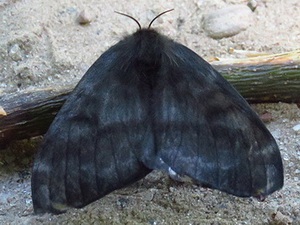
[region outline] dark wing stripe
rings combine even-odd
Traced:
[[[81,138],[82,140],[81,133],[81,126],[84,126],[84,122],[82,118],[74,118],[74,119],[71,124],[69,134],[69,139],[67,145],[67,151],[66,162],[67,166],[66,171],[66,178],[65,176],[66,184],[66,192],[67,202],[71,205],[75,205],[73,206],[78,207],[80,206],[82,201],[83,201],[81,192],[80,187],[79,175],[80,173],[80,157],[79,159],[80,154]]]
[[[36,212],[41,212],[37,209],[44,208],[48,208],[48,210],[51,206],[49,185],[51,185],[51,174],[50,174],[52,166],[53,156],[53,152],[48,150],[47,145],[48,144],[46,141],[45,146],[45,151],[41,152],[39,152],[39,157],[42,157],[47,159],[46,163],[38,162],[34,164],[32,175],[32,189],[33,193],[36,193],[31,197],[33,197],[33,201],[34,207]]]
[[[117,158],[118,150],[120,151],[120,148],[117,148],[122,146],[115,146],[115,144],[116,140],[113,140],[112,136],[111,135],[109,142],[110,140],[111,149],[112,161],[111,161],[113,165],[114,169],[115,179],[116,179],[116,183],[121,184],[122,184],[122,178],[120,177],[121,171],[119,171],[119,166],[122,167],[120,164],[120,163]],[[118,138],[116,137],[114,137],[114,139]],[[123,150],[122,147],[121,150]],[[120,130],[119,132],[121,132]],[[120,156],[120,153],[119,154]]]
[[[98,192],[96,178],[96,174],[95,161],[94,157],[96,149],[95,148],[95,143],[97,139],[97,123],[92,124],[87,121],[81,125],[81,132],[80,151],[79,160],[80,166],[80,173],[79,177],[80,181],[80,194],[81,192],[83,202],[90,202],[94,200]],[[89,149],[93,149],[90,152]]]
[[[55,127],[51,133],[50,131],[49,137],[43,137],[47,140],[43,144],[45,147],[44,153],[47,151],[52,152],[52,163],[49,169],[50,176],[48,185],[49,191],[49,198],[51,202],[49,209],[53,207],[56,208],[63,208],[66,206],[58,204],[60,202],[66,202],[65,185],[61,185],[60,181],[64,181],[66,174],[66,150],[67,136],[65,136],[64,132],[69,130],[69,124],[66,124],[64,127],[54,126]],[[51,138],[57,134],[56,141],[52,143]],[[60,145],[61,143],[66,144],[61,147]]]

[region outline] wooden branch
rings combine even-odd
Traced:
[[[219,59],[211,62],[215,69],[219,71],[241,94],[248,102],[253,103],[275,102],[298,103],[300,102],[300,51],[294,51],[285,53],[269,55],[264,55],[255,57],[240,59]]]
[[[250,103],[275,102],[291,102],[300,103],[300,51],[286,53],[273,55],[254,57],[245,59],[229,59],[231,60],[216,59],[211,63]],[[53,89],[51,88],[32,91],[23,91],[13,94],[0,96],[0,149],[3,149],[9,143],[14,140],[24,139],[44,134],[60,108],[74,87],[66,87],[68,88]]]
[[[58,90],[49,88],[47,89],[43,89],[32,91],[23,91],[13,94],[2,96],[0,96],[0,105],[3,109],[2,114],[0,112],[0,149],[5,148],[11,141],[16,140],[24,139],[44,134],[47,130],[52,121],[73,88],[66,88]]]

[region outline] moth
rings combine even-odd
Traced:
[[[32,171],[32,198],[35,213],[63,213],[69,208],[80,208],[114,191],[141,179],[153,170],[165,171],[173,176],[187,176],[198,182],[233,195],[243,197],[264,197],[283,187],[283,170],[281,156],[275,140],[262,122],[243,97],[207,62],[190,49],[162,35],[150,28],[153,21],[168,10],[155,17],[147,28],[142,28],[135,19],[127,15],[138,23],[139,30],[125,38],[102,54],[89,69],[75,88],[57,115],[46,134],[36,157]]]

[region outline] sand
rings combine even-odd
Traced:
[[[296,0],[272,0],[258,1],[259,5],[253,13],[253,20],[247,29],[232,37],[216,40],[207,36],[201,25],[202,16],[209,11],[236,4],[248,4],[245,0],[159,1],[112,1],[65,0],[59,1],[29,0],[2,0],[0,6],[0,95],[16,92],[20,90],[76,84],[88,68],[108,47],[116,43],[123,37],[135,31],[138,27],[134,22],[113,12],[114,10],[127,13],[138,19],[143,26],[147,26],[150,20],[165,9],[176,8],[173,12],[167,14],[155,21],[153,27],[165,35],[187,46],[205,58],[218,57],[226,58],[239,56],[233,55],[228,49],[251,50],[261,52],[276,53],[300,49],[300,2]],[[59,216],[48,214],[40,216],[33,215],[30,187],[30,170],[35,152],[42,138],[40,137],[13,143],[5,150],[0,152],[0,224],[158,224],[300,224],[300,133],[292,128],[300,123],[300,110],[296,104],[277,103],[253,105],[258,114],[270,113],[273,117],[266,125],[276,139],[282,154],[285,171],[285,184],[283,189],[269,196],[263,203],[251,198],[239,198],[214,190],[204,188],[191,184],[182,184],[172,181],[166,174],[156,171],[150,174],[144,179],[127,188],[116,191],[81,209],[73,209]],[[86,10],[87,15],[92,19],[89,25],[80,25],[76,19],[81,10]]]

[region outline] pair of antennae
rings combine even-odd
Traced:
[[[135,21],[138,25],[140,30],[142,29],[142,28],[139,22],[133,17],[129,15],[119,12],[116,11],[114,12],[124,16],[128,17]],[[174,10],[175,9],[172,9],[165,11],[156,16],[149,24],[148,28],[149,30],[151,26],[154,21],[159,17],[164,14]]]

